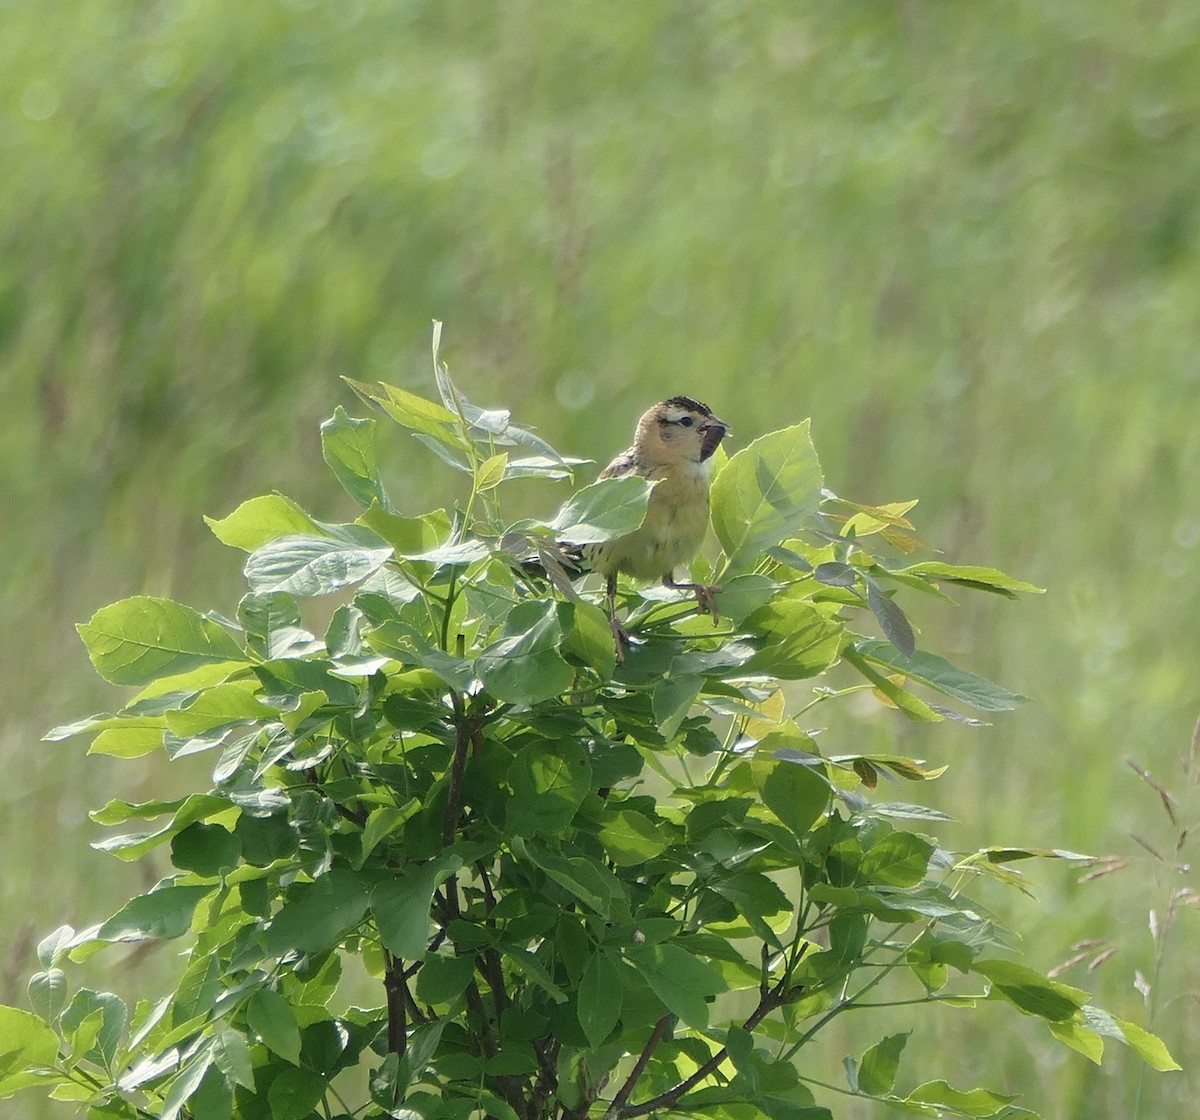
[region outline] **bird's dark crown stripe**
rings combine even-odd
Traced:
[[[670,398],[663,402],[665,405],[674,406],[690,412],[696,412],[706,416],[711,416],[712,412],[707,405],[692,398],[681,395]]]

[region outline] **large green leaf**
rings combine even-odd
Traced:
[[[769,548],[796,534],[818,507],[824,478],[810,435],[810,421],[765,435],[731,457],[715,478],[712,485],[712,520],[715,533],[726,554],[726,571],[733,573],[750,569]]]
[[[1003,998],[1027,1013],[1052,1021],[1071,1019],[1089,998],[1086,992],[1049,979],[1030,968],[1015,961],[988,959],[973,962],[971,970],[991,981],[993,998]]]
[[[857,1081],[859,1090],[869,1095],[880,1096],[892,1091],[898,1069],[900,1057],[911,1032],[904,1032],[887,1036],[864,1053],[858,1066]]]
[[[145,596],[134,596],[102,608],[87,622],[77,627],[97,672],[111,683],[123,685],[143,685],[162,677],[186,672],[204,665],[248,660],[245,654],[231,635],[218,624],[188,607],[168,599]]]
[[[934,849],[933,845],[923,837],[907,832],[893,832],[884,837],[864,854],[859,870],[863,880],[866,884],[905,887],[914,886],[923,880]]]
[[[842,643],[845,625],[825,608],[818,607],[806,597],[785,595],[777,597],[753,612],[743,622],[743,626],[758,638],[758,650],[746,666],[746,672],[769,675],[785,680],[800,680],[820,674],[837,660]]]
[[[627,475],[600,480],[580,490],[565,502],[549,525],[559,540],[568,544],[581,545],[606,541],[631,533],[642,524],[654,483],[637,476]]]
[[[368,908],[368,892],[363,880],[353,872],[335,868],[310,884],[297,884],[291,888],[288,900],[274,918],[267,932],[267,945],[270,952],[281,953],[293,948],[312,953],[320,953],[331,949],[344,935],[361,921]]]
[[[23,1010],[0,1005],[0,1099],[6,1098],[25,1088],[43,1083],[48,1079],[32,1070],[45,1069],[53,1065],[58,1053],[59,1043],[55,1032],[36,1016]]]
[[[557,742],[544,741],[530,744],[519,751],[510,768],[508,776],[513,792],[508,811],[509,827],[519,835],[530,836],[540,833],[556,833],[570,823],[591,787],[592,773],[586,751],[577,743],[567,738]]]
[[[632,950],[628,954],[631,962],[663,1004],[689,1026],[703,1031],[708,1025],[708,999],[726,990],[727,985],[719,970],[674,943],[663,943]]]
[[[421,866],[405,871],[396,877],[377,884],[371,893],[370,904],[383,945],[396,958],[408,960],[421,960],[428,949],[432,898],[436,888],[461,866],[461,860],[454,856],[444,856]]]
[[[268,1049],[294,1064],[298,1064],[300,1059],[301,1041],[300,1032],[292,1005],[281,995],[270,988],[259,988],[250,998],[246,1006],[246,1023]]]
[[[282,537],[296,535],[321,535],[325,527],[317,522],[295,502],[281,494],[269,494],[246,500],[223,519],[205,518],[206,523],[219,540],[232,547],[251,552],[269,541]]]
[[[393,549],[367,528],[351,526],[347,529],[356,529],[355,541],[311,535],[295,535],[272,540],[255,550],[246,561],[244,571],[251,588],[257,592],[284,592],[303,597],[312,597],[327,594],[366,579],[393,556]]]
[[[557,650],[563,639],[556,603],[527,602],[519,605],[510,612],[505,626],[506,636],[490,646],[476,659],[475,670],[488,692],[497,699],[509,703],[530,705],[560,695],[569,685],[575,673]]]
[[[578,990],[577,1001],[577,1016],[592,1048],[598,1047],[610,1033],[620,1017],[622,1005],[622,989],[619,969],[612,959],[600,949],[592,953],[584,967]]]
[[[193,885],[166,885],[133,899],[100,926],[95,935],[95,940],[113,942],[179,937],[188,930],[196,907],[200,901],[214,890],[213,886]]]
[[[827,811],[832,794],[828,781],[811,766],[787,760],[789,756],[785,754],[780,758],[772,757],[776,751],[796,751],[801,754],[811,742],[809,738],[785,728],[770,733],[759,742],[751,769],[755,784],[764,803],[779,820],[798,836],[804,835]],[[814,764],[824,766],[819,760]]]

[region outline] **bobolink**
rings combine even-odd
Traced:
[[[712,614],[715,626],[718,616],[714,597],[721,587],[674,580],[674,568],[691,560],[703,542],[709,519],[710,458],[730,429],[705,404],[686,396],[676,396],[652,406],[639,420],[632,445],[613,460],[598,477],[602,479],[632,474],[658,481],[650,497],[644,521],[638,529],[620,538],[586,547],[582,552],[589,566],[606,577],[610,621],[619,651],[628,638],[616,615],[617,574],[622,572],[642,580],[660,578],[666,587],[694,592],[700,613]]]

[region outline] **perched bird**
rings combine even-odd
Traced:
[[[606,577],[610,622],[619,650],[629,639],[616,614],[617,574],[622,572],[641,580],[660,578],[666,587],[694,592],[700,613],[712,614],[715,626],[718,616],[714,597],[721,587],[674,580],[674,568],[691,560],[703,542],[709,519],[710,458],[730,429],[705,404],[686,396],[676,396],[657,404],[644,413],[637,424],[633,445],[616,457],[599,476],[603,479],[633,474],[656,481],[642,525],[633,532],[613,540],[584,547],[582,556],[590,567]]]

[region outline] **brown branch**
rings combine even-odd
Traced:
[[[614,1097],[605,1115],[605,1120],[615,1120],[625,1114],[626,1103],[635,1086],[642,1076],[653,1053],[661,1041],[671,1023],[673,1016],[669,1014],[662,1017],[656,1024],[649,1038],[629,1075]]]
[[[407,1024],[406,1004],[407,992],[402,969],[397,959],[385,951],[385,973],[384,982],[387,1005],[388,1033],[388,1052],[403,1056],[406,1046]]]
[[[681,1097],[717,1070],[727,1057],[727,1049],[723,1046],[709,1060],[691,1075],[672,1088],[647,1101],[634,1106],[626,1105],[618,1093],[603,1120],[625,1120],[658,1111],[673,1109]],[[742,1026],[744,1030],[751,1031],[772,1011],[789,1001],[784,989],[786,978],[773,989],[763,994],[758,1005]],[[633,1085],[628,1082],[621,1088],[626,1100]],[[640,1060],[634,1071],[639,1077],[645,1063]]]
[[[475,729],[474,720],[464,715],[459,715],[455,720],[455,741],[454,756],[451,769],[446,812],[443,828],[443,848],[450,846],[457,831],[462,798],[462,788],[467,758]]]

